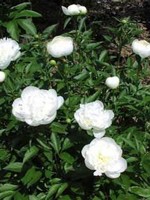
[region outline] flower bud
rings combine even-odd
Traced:
[[[62,10],[64,14],[70,16],[79,15],[83,15],[87,13],[87,8],[84,6],[82,6],[78,4],[76,5],[77,4],[73,4],[67,7],[62,6]]]
[[[112,89],[116,89],[119,85],[120,80],[119,79],[117,76],[112,76],[114,77],[108,77],[105,82],[105,83],[108,87]]]
[[[146,58],[146,57],[150,56],[150,43],[146,42],[148,41],[143,40],[139,40],[135,39],[132,43],[132,49],[134,53],[138,55],[142,58]]]
[[[55,60],[50,60],[50,65],[55,66],[57,64]]]
[[[0,71],[0,82],[3,82],[5,80],[6,76],[6,74],[2,71]]]
[[[73,52],[73,39],[71,37],[57,36],[53,38],[53,40],[47,43],[47,50],[50,55],[55,58],[58,58],[69,55]]]

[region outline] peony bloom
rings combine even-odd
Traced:
[[[108,77],[105,82],[105,83],[108,87],[112,89],[116,89],[119,85],[120,80],[119,79],[117,76],[112,76],[114,77]]]
[[[104,172],[106,176],[110,178],[118,178],[122,172],[126,170],[127,166],[127,163],[125,159],[123,158],[122,157],[122,150],[119,145],[117,145],[115,141],[111,138],[107,137],[102,137],[104,138],[97,138],[93,139],[91,143],[87,145],[84,146],[82,150],[82,155],[84,158],[86,167],[92,170],[94,170],[94,176],[101,176]]]
[[[94,136],[100,138],[105,134],[105,129],[109,127],[111,125],[114,114],[112,110],[104,110],[104,107],[102,102],[97,100],[93,102],[84,104],[80,104],[80,108],[74,113],[74,116],[77,122],[82,129],[87,130],[91,130],[92,128]]]
[[[2,71],[0,71],[0,82],[3,82],[5,80],[6,76],[4,72]]]
[[[4,39],[0,39],[0,69],[4,69],[8,67],[11,62],[11,61],[15,61],[21,54],[20,52],[20,48],[17,42],[16,41],[9,38],[2,38]]]
[[[56,58],[61,58],[59,57],[70,55],[73,51],[73,39],[71,37],[57,36],[53,38],[53,40],[47,43],[47,50],[50,55]]]
[[[73,4],[67,7],[67,8],[63,6],[62,5],[62,10],[64,14],[70,16],[79,15],[83,15],[87,13],[87,10],[85,6],[82,6],[78,4],[76,5],[77,4]]]
[[[54,89],[46,90],[40,89],[36,87],[30,86],[28,86],[22,91],[21,98],[18,98],[13,102],[12,107],[13,107],[12,112],[15,117],[19,120],[25,122],[30,125],[33,126],[37,126],[43,124],[48,124],[52,122],[55,118],[57,113],[57,111],[62,105],[64,101],[63,97],[57,95],[56,91]]]
[[[139,40],[135,39],[132,43],[132,49],[134,53],[138,55],[142,58],[146,58],[146,57],[150,56],[150,43],[146,42],[148,41],[143,40]]]

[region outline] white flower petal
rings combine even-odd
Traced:
[[[12,112],[13,114],[18,120],[23,121],[32,126],[36,126],[44,124],[48,124],[52,122],[55,118],[57,113],[57,111],[59,108],[63,103],[64,102],[62,97],[61,96],[57,97],[57,95],[56,91],[52,89],[48,90],[45,90],[37,88],[33,86],[28,86],[22,91],[21,98],[16,99],[13,103],[12,106],[13,107]]]
[[[93,130],[93,133],[94,137],[98,138],[102,138],[105,134],[106,131],[104,130],[99,131],[95,130]]]
[[[114,115],[113,111],[109,110],[105,110],[102,102],[101,102],[97,100],[93,102],[84,104],[80,104],[80,108],[74,113],[74,117],[77,122],[81,128],[85,130],[89,130],[93,129],[95,138],[96,137],[102,137],[104,135],[105,129],[109,127],[111,125]],[[98,135],[99,132],[99,136]]]
[[[63,6],[61,6],[62,10],[65,15],[70,15],[70,14],[67,8]]]
[[[2,38],[4,39],[0,39],[0,69],[4,69],[8,67],[11,62],[12,61],[16,60],[20,55],[21,54],[20,52],[20,48],[17,42],[16,41],[9,38]]]
[[[116,178],[120,176],[120,172],[121,173],[126,170],[127,166],[127,164],[126,160],[122,158],[122,151],[119,145],[117,145],[115,141],[111,138],[107,137],[102,137],[104,138],[96,138],[93,140],[92,140],[90,144],[84,146],[81,152],[85,160],[85,163],[86,167],[92,170],[94,170],[94,175],[97,176],[101,176],[104,172],[105,174],[105,175],[111,178]]]

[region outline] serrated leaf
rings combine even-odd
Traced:
[[[23,163],[19,162],[13,162],[15,163],[11,163],[4,168],[4,169],[9,171],[18,172],[18,173],[21,172],[23,165]]]
[[[39,150],[36,146],[32,146],[30,149],[29,148],[25,154],[23,161],[23,163],[27,162],[27,161],[36,156]]]

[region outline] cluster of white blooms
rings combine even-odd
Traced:
[[[109,88],[114,89],[118,88],[120,80],[117,76],[112,76],[114,77],[108,77],[105,82],[105,83]]]
[[[75,112],[74,116],[76,120],[82,129],[87,130],[91,130],[92,128],[94,136],[99,138],[103,136],[105,133],[105,129],[109,127],[112,123],[112,120],[114,116],[114,114],[112,110],[105,110],[102,102],[97,100],[97,101],[89,103],[83,104],[81,104],[79,109]]]
[[[138,55],[142,58],[146,58],[146,57],[150,56],[150,43],[146,42],[148,41],[135,39],[132,43],[132,49],[134,53]]]
[[[79,109],[75,112],[74,116],[80,127],[85,130],[93,130],[93,133],[95,137],[90,144],[84,146],[82,150],[82,156],[84,157],[85,161],[85,165],[90,169],[95,171],[94,174],[96,176],[100,176],[104,173],[106,174],[105,175],[111,178],[117,178],[119,177],[121,172],[125,171],[127,167],[127,163],[125,159],[122,158],[122,151],[120,147],[115,142],[112,138],[107,137],[103,137],[105,133],[105,129],[109,127],[111,125],[114,114],[112,110],[105,110],[102,102],[97,100],[98,101],[90,102],[92,103],[81,104]]]
[[[30,125],[32,126],[36,126],[44,124],[48,124],[54,120],[56,116],[57,112],[57,111],[62,105],[64,101],[63,97],[57,95],[56,91],[54,89],[46,90],[40,89],[36,87],[30,86],[28,86],[22,91],[21,98],[18,98],[13,102],[12,107],[13,107],[12,112],[15,117],[19,120],[25,122]]]
[[[127,163],[125,159],[123,158],[122,157],[122,151],[119,145],[117,145],[115,141],[111,138],[107,137],[102,137],[104,138],[97,138],[93,139],[91,143],[87,145],[84,146],[82,150],[82,155],[84,158],[86,167],[92,170],[94,170],[94,175],[97,176],[101,176],[104,172],[106,176],[112,178],[117,178],[119,177],[121,172],[125,171],[127,167]]]
[[[61,58],[59,57],[70,55],[73,51],[73,39],[71,37],[57,36],[53,38],[53,40],[47,43],[47,50],[50,55],[56,58]]]
[[[13,61],[14,61],[21,55],[20,48],[17,42],[16,41],[9,38],[2,38],[4,39],[0,39],[0,69],[2,69],[2,70],[8,67],[12,60]]]
[[[84,6],[82,6],[78,4],[76,5],[77,4],[73,4],[67,7],[62,6],[62,10],[64,14],[69,16],[80,15],[85,15],[87,12],[87,8]]]

